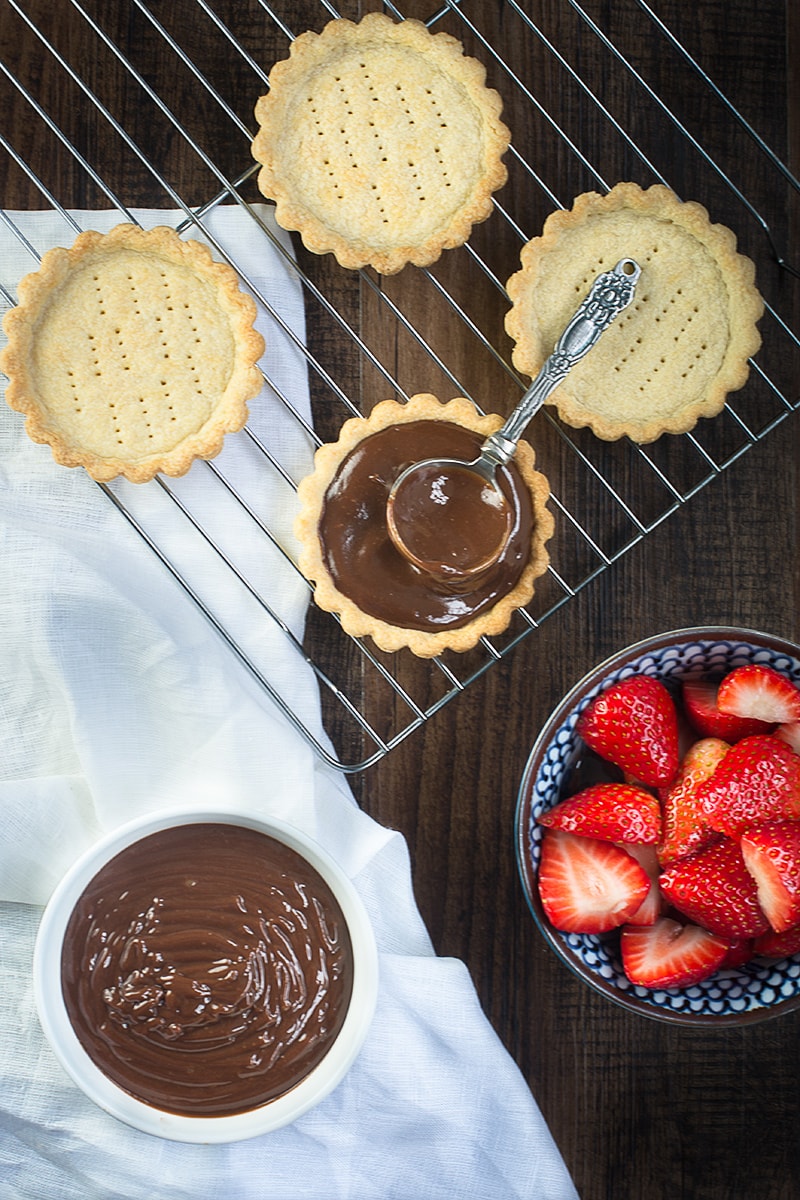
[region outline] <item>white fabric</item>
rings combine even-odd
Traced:
[[[117,509],[84,472],[56,466],[48,450],[25,437],[22,418],[2,404],[0,414],[0,971],[0,1200],[172,1198],[415,1200],[526,1197],[566,1200],[576,1193],[525,1081],[483,1016],[464,964],[435,956],[414,902],[405,841],[360,812],[341,773],[325,765],[258,686]],[[218,799],[246,804],[291,821],[322,842],[352,876],[373,920],[380,953],[380,992],[376,1015],[362,1052],[343,1083],[317,1108],[280,1132],[225,1147],[183,1145],[140,1134],[96,1109],[63,1073],[41,1033],[34,1010],[30,974],[32,946],[41,907],[66,866],[100,833],[152,807]],[[302,659],[197,540],[155,483],[122,490],[214,611],[220,611],[282,696],[321,736],[316,679]],[[219,487],[206,464],[197,464],[174,489],[204,517],[299,637],[309,594],[295,573],[234,508],[217,500]],[[247,213],[235,208],[214,211],[206,226],[303,342],[302,294],[296,275]],[[245,433],[229,437],[216,465],[264,513],[290,549],[293,490],[263,462]],[[312,451],[304,432],[266,387],[251,407],[250,426],[294,480],[307,471]],[[308,418],[306,363],[299,348],[260,307],[267,377]],[[37,251],[71,242],[76,231],[59,214],[9,214]],[[28,248],[0,223],[0,283],[13,298],[20,277],[37,266]],[[80,228],[108,229],[121,218],[115,213],[74,213]],[[136,212],[141,224],[177,223],[182,214]]]

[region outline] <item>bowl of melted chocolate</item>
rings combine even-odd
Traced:
[[[325,1097],[342,1079],[358,1053],[373,1015],[377,989],[377,952],[369,919],[349,878],[323,850],[295,828],[266,818],[219,812],[182,812],[151,816],[115,831],[87,852],[62,880],[45,910],[34,953],[34,986],[41,1026],[63,1066],[90,1099],[116,1117],[144,1131],[185,1142],[226,1142],[257,1135],[291,1122]]]

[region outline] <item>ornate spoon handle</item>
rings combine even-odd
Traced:
[[[480,456],[498,466],[507,462],[515,451],[517,442],[535,413],[572,368],[596,344],[604,330],[632,301],[641,269],[633,259],[621,259],[613,269],[598,276],[589,293],[569,322],[539,373],[503,426],[485,441]]]

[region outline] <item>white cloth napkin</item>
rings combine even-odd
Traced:
[[[22,418],[1,404],[0,420],[0,1200],[98,1198],[321,1200],[418,1200],[524,1197],[565,1200],[577,1194],[526,1083],[482,1014],[464,964],[435,956],[414,902],[405,841],[360,812],[342,774],[327,766],[276,707],[99,487],[82,472],[54,465],[49,450],[25,437]],[[221,798],[290,820],[326,846],[352,876],[373,921],[380,953],[380,991],[377,1011],[363,1050],[347,1077],[321,1105],[284,1130],[230,1146],[190,1146],[139,1134],[94,1107],[63,1073],[39,1029],[32,998],[31,953],[41,907],[69,863],[101,833],[149,809]],[[156,483],[120,490],[214,612],[221,612],[275,688],[322,739],[316,678],[291,645],[196,538]],[[220,207],[204,220],[211,237],[244,267],[254,290],[281,315],[295,342],[259,304],[266,377],[310,421],[303,343],[303,300],[297,274],[245,211]],[[309,593],[277,550],[273,555],[234,503],[221,505],[209,465],[198,463],[173,489],[205,520],[299,638]],[[229,438],[215,465],[266,516],[290,553],[294,491],[241,433]],[[11,215],[0,223],[0,284],[13,298],[20,277],[37,267],[34,251],[71,243],[77,228],[56,212]],[[293,480],[308,471],[312,448],[302,429],[266,386],[251,406],[250,426]],[[108,229],[122,218],[116,213],[71,213],[78,228]],[[140,224],[179,223],[184,214],[136,211]]]

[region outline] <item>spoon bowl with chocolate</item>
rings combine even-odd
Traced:
[[[181,1142],[224,1143],[263,1134],[293,1121],[325,1097],[340,1082],[356,1058],[372,1018],[377,992],[377,952],[370,922],[349,877],[319,846],[297,829],[261,815],[195,810],[151,815],[113,832],[90,849],[65,876],[45,909],[34,951],[34,990],[41,1025],[63,1067],[90,1099],[120,1120],[144,1132]]]
[[[417,568],[452,589],[479,579],[499,560],[513,528],[514,516],[509,501],[498,481],[496,472],[515,455],[520,437],[537,411],[576,363],[588,353],[611,322],[632,302],[641,269],[632,258],[621,259],[611,271],[601,273],[565,328],[554,349],[504,425],[484,440],[477,457],[469,461],[452,458],[430,458],[410,464],[395,478],[386,503],[386,524],[396,549]]]

